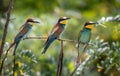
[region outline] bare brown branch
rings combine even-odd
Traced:
[[[13,76],[15,76],[15,71],[16,65],[15,67],[16,59],[16,55],[14,55],[13,64]]]
[[[6,52],[1,64],[0,69],[0,74],[1,74],[4,62],[5,62],[5,60],[7,57],[9,50],[13,47],[15,43],[13,42],[9,47]]]
[[[4,46],[6,41],[7,31],[9,22],[12,9],[13,5],[13,0],[10,0],[9,5],[9,7],[7,13],[7,17],[6,22],[4,28],[4,32],[3,33],[1,45],[0,50],[0,59],[3,52]]]
[[[22,40],[31,39],[47,39],[49,37],[45,36],[38,36],[34,37],[27,37]]]
[[[24,38],[24,40],[29,39],[47,39],[49,37],[45,36],[38,36],[34,37],[28,37]],[[57,39],[60,41],[73,42],[77,43],[76,42],[75,40],[63,39]]]
[[[64,54],[63,49],[63,42],[65,41],[61,40],[61,50],[59,56],[58,65],[57,72],[57,76],[62,76],[62,73],[63,61]]]

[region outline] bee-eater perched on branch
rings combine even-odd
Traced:
[[[65,17],[60,17],[58,20],[58,21],[54,26],[51,31],[49,36],[48,37],[47,41],[45,42],[44,49],[42,52],[43,55],[47,50],[50,45],[54,40],[58,39],[60,35],[61,35],[64,30],[67,23],[67,20],[71,18]]]
[[[34,19],[30,18],[28,18],[24,24],[20,27],[19,31],[14,40],[15,46],[13,54],[14,56],[16,54],[16,50],[21,40],[26,37],[32,28],[33,25],[34,27],[34,23],[40,23]]]
[[[78,54],[76,63],[79,64],[80,62],[80,58],[82,55],[82,54],[85,50],[90,40],[91,36],[91,31],[93,28],[95,24],[99,24],[96,22],[95,22],[90,21],[86,22],[82,29],[79,33],[78,38]],[[81,54],[80,56],[80,52],[81,50]]]

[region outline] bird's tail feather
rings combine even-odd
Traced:
[[[13,54],[14,56],[16,53],[16,51],[19,44],[19,43],[18,41],[15,45],[14,51]]]
[[[46,54],[45,53],[50,45],[55,39],[51,39],[53,40],[48,40],[45,45],[44,50],[43,49],[42,54]]]

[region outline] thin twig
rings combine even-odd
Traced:
[[[7,36],[8,23],[9,24],[10,16],[11,15],[12,7],[13,7],[13,0],[10,0],[10,2],[9,2],[9,7],[7,12],[7,19],[6,19],[6,23],[5,23],[4,32],[3,32],[2,42],[1,42],[1,47],[0,47],[0,58],[1,58],[6,40],[6,36]],[[3,59],[1,64],[1,67],[0,67],[0,75],[2,73],[3,64],[6,58]],[[6,55],[7,55],[7,52]],[[6,57],[6,56],[5,56]]]
[[[47,39],[49,37],[45,36],[38,36],[34,37],[27,37],[22,40],[31,39]],[[63,39],[59,39],[57,40],[62,41],[60,40],[70,42],[75,42],[76,44],[76,41],[75,40]]]
[[[69,75],[72,76],[73,76],[76,71],[80,65],[80,62],[75,68],[71,74]]]
[[[4,62],[7,57],[8,53],[10,49],[11,48],[12,48],[15,43],[13,42],[7,50],[3,59],[0,67],[0,75],[2,72],[2,70]]]
[[[15,65],[16,59],[16,55],[14,55],[13,64],[13,76],[15,76]]]
[[[6,41],[7,31],[9,22],[12,9],[13,5],[13,0],[10,0],[9,5],[9,7],[7,13],[7,17],[5,25],[3,34],[2,39],[0,50],[0,59],[3,52],[4,46]]]
[[[34,37],[27,37],[22,40],[31,39],[47,39],[49,37],[45,36],[38,36]]]
[[[80,65],[81,62],[79,60],[78,63],[74,70],[73,71],[70,75],[71,76],[73,76],[76,71]],[[87,43],[84,48],[79,58],[76,59],[82,60],[81,59],[81,58],[86,49],[88,45],[92,45],[88,43]],[[78,57],[79,55],[79,45],[78,47]]]
[[[63,42],[65,41],[61,40],[61,50],[59,56],[58,65],[57,72],[57,76],[62,76],[62,73],[63,61],[64,54],[63,49]]]

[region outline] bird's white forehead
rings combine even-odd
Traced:
[[[63,17],[61,18],[66,19],[68,17]]]
[[[89,23],[94,23],[91,21],[89,21]]]

